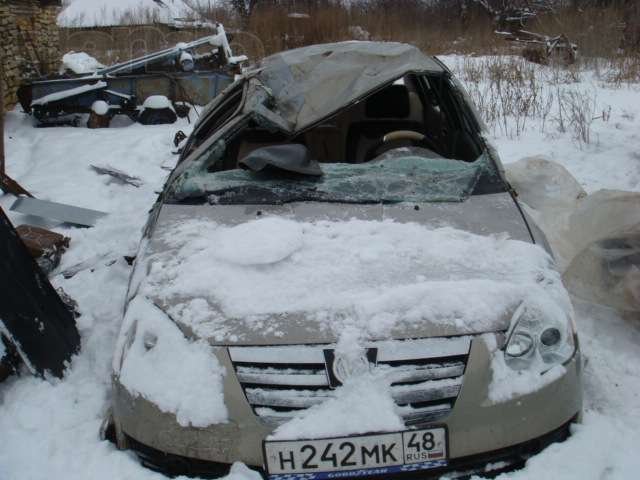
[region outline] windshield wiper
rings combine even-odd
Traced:
[[[297,189],[290,191],[276,191],[272,188],[269,188],[256,185],[243,185],[207,192],[207,200],[209,204],[214,205],[251,204],[281,204],[305,201],[326,201],[326,194],[312,189]]]
[[[399,202],[384,199],[377,199],[337,197],[329,193],[307,188],[302,188],[292,191],[285,191],[275,192],[273,188],[268,188],[255,185],[244,185],[207,192],[207,200],[210,205],[280,205],[298,202],[315,202],[332,203],[355,204],[386,204]]]

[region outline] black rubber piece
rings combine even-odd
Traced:
[[[138,115],[137,120],[138,122],[144,125],[150,125],[171,124],[176,122],[177,118],[176,112],[170,108],[155,109],[151,108],[146,108]]]

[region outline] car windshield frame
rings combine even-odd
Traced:
[[[278,169],[256,172],[240,169],[206,172],[199,176],[191,176],[182,185],[183,191],[173,191],[166,203],[183,203],[188,202],[233,205],[264,204],[279,204],[306,201],[341,203],[391,203],[462,202],[477,191],[480,184],[488,184],[497,176],[487,155],[483,154],[474,163],[443,158],[426,149],[404,147],[387,152],[374,161],[360,164],[338,163],[322,164],[323,175],[319,177],[300,175]]]
[[[185,185],[204,175],[212,175],[230,170],[221,170],[219,166],[226,153],[226,147],[251,124],[257,124],[274,132],[278,132],[291,139],[336,115],[335,111],[330,117],[321,119],[301,131],[293,131],[273,107],[277,104],[272,92],[254,76],[247,76],[241,84],[243,89],[243,107],[238,111],[216,132],[188,155],[182,156],[178,165],[167,181],[163,194],[163,203],[199,203],[212,202],[208,195],[222,189],[192,188],[186,194],[183,190]],[[482,132],[472,128],[477,125],[480,131],[482,124],[475,118],[469,119],[465,117],[475,113],[466,105],[463,93],[454,91],[450,106],[460,118],[460,127],[468,132],[477,144],[480,153],[475,162],[483,161],[482,171],[473,190],[450,198],[446,196],[425,198],[425,201],[463,201],[470,195],[505,192],[509,192],[509,187],[495,153],[483,137]],[[441,72],[423,72],[407,71],[403,75],[428,75],[450,80],[454,78],[444,65]],[[296,197],[315,201],[335,201],[335,199],[315,193],[309,197],[303,194]],[[355,101],[356,103],[398,80],[394,80],[377,86],[374,92],[370,92]],[[415,201],[410,195],[407,199],[395,199],[379,198],[377,202]],[[373,203],[375,199],[364,199],[344,198],[349,202],[359,202]],[[474,162],[454,158],[449,162],[459,162],[463,165]],[[353,103],[342,106],[341,111],[348,109]],[[216,115],[215,110],[209,109],[209,115]],[[457,84],[449,83],[453,89],[459,88]],[[222,100],[217,102],[218,106],[226,102]],[[238,185],[231,185],[226,189],[232,189]],[[323,166],[332,164],[324,162]],[[344,165],[358,165],[348,163]]]

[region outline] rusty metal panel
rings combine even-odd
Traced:
[[[142,104],[147,97],[154,95],[163,95],[170,99],[174,99],[174,86],[172,81],[167,76],[147,76],[136,79],[135,93],[138,104]]]
[[[207,73],[209,74],[194,75],[184,78],[178,79],[179,88],[177,90],[177,99],[181,101],[185,101],[199,105],[205,105],[218,95],[218,93],[233,81],[230,75],[223,75],[215,73]]]

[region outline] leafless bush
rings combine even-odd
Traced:
[[[640,82],[640,55],[635,55],[631,56],[619,56],[605,60],[605,66],[601,68],[601,73],[599,78],[609,84],[616,87],[628,86],[632,84],[636,84]]]
[[[596,118],[595,114],[597,107],[596,96],[594,92],[583,91],[575,89],[558,89],[557,97],[558,107],[558,115],[556,121],[560,132],[570,131],[573,137],[578,143],[587,145],[591,143],[591,126]]]
[[[457,72],[466,84],[470,94],[486,124],[495,132],[511,138],[518,137],[526,130],[533,119],[541,119],[544,125],[551,109],[550,93],[538,77],[535,66],[520,57],[502,57],[466,58],[456,68]]]
[[[460,59],[454,67],[456,73],[466,85],[468,91],[488,127],[495,133],[512,138],[517,138],[530,128],[535,128],[544,133],[568,133],[581,145],[589,145],[592,141],[592,126],[595,120],[608,121],[611,113],[609,108],[598,111],[598,102],[594,91],[586,90],[579,81],[583,73],[579,70],[560,70],[555,67],[541,67],[531,64],[519,57],[494,56],[477,58],[467,57]]]

